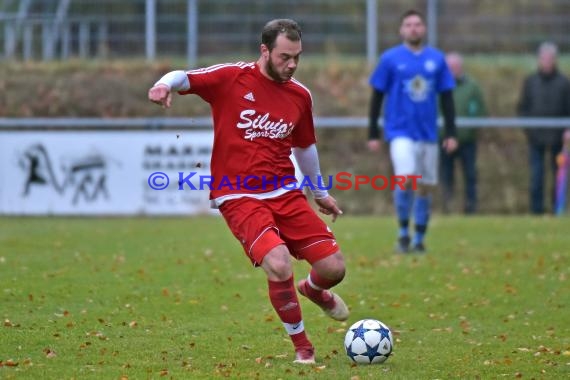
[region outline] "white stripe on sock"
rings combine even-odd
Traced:
[[[290,335],[294,335],[300,333],[304,331],[304,324],[302,320],[299,322],[294,324],[288,323],[283,323],[284,326],[289,336]]]
[[[325,290],[319,287],[320,286],[315,285],[311,279],[310,273],[307,278],[309,286],[314,289],[320,291]]]

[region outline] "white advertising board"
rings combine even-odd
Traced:
[[[213,135],[213,131],[174,132],[170,131],[0,131],[0,214],[11,215],[168,215],[217,214],[218,210],[211,210],[209,200],[209,188],[196,184],[197,191],[185,186],[183,190],[179,190],[179,173],[189,174],[195,172],[191,182],[197,177],[210,175],[209,168]],[[149,178],[154,172],[161,172],[170,178],[168,186],[162,190],[152,189],[166,183],[166,177]]]

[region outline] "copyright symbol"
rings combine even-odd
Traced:
[[[163,190],[168,187],[169,183],[169,178],[165,173],[161,172],[153,172],[148,178],[148,184],[152,189],[157,190]]]

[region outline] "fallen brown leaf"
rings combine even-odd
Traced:
[[[541,344],[538,348],[538,352],[544,352],[544,353],[552,351],[550,349],[542,345]]]
[[[48,358],[53,358],[57,356],[57,354],[53,350],[49,348],[45,348],[43,351],[47,359]]]
[[[8,361],[7,359],[5,363],[4,361],[4,365],[8,367],[14,367],[18,366],[19,363],[15,361],[12,359],[8,359]]]
[[[437,332],[449,332],[449,333],[453,331],[454,330],[450,327],[446,327],[444,328],[433,328],[432,331]]]
[[[517,292],[516,288],[513,286],[509,284],[505,284],[505,292],[509,294],[516,294]]]
[[[446,285],[447,289],[451,291],[453,291],[457,290],[458,287],[457,286],[450,283],[449,283],[447,284]]]

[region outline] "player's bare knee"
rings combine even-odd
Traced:
[[[417,180],[413,179],[408,177],[405,182],[405,189],[408,190],[417,190],[422,186],[417,184]]]
[[[264,265],[263,267],[266,272],[270,281],[285,281],[289,279],[293,274],[290,262],[273,260]]]
[[[339,282],[344,278],[346,270],[343,255],[339,252],[335,254],[317,262],[313,266],[317,273],[325,278]]]
[[[285,246],[281,245],[272,249],[264,258],[261,266],[267,274],[269,279],[273,281],[284,281],[290,278],[293,274],[289,252]]]
[[[344,265],[334,269],[331,274],[332,279],[336,280],[336,281],[340,282],[344,279],[346,272]]]
[[[399,189],[404,191],[407,187],[407,183],[406,176],[400,175],[395,175],[391,177],[390,184],[390,189],[393,190]]]
[[[339,251],[337,254],[333,255],[334,259],[333,265],[331,269],[332,278],[335,279],[340,282],[344,277],[346,272],[346,268],[342,254]]]
[[[333,286],[337,285],[339,283],[344,279],[345,275],[345,270],[344,266],[336,266],[332,267],[329,267],[321,273],[319,273],[320,275],[328,280],[333,282]]]
[[[435,186],[431,185],[420,184],[419,186],[418,184],[417,193],[418,195],[424,197],[429,195],[432,194],[435,188]]]
[[[395,175],[397,176],[393,176],[391,184],[391,190],[416,190],[417,185],[416,181],[412,180],[413,179],[407,178],[410,176],[402,175]]]

